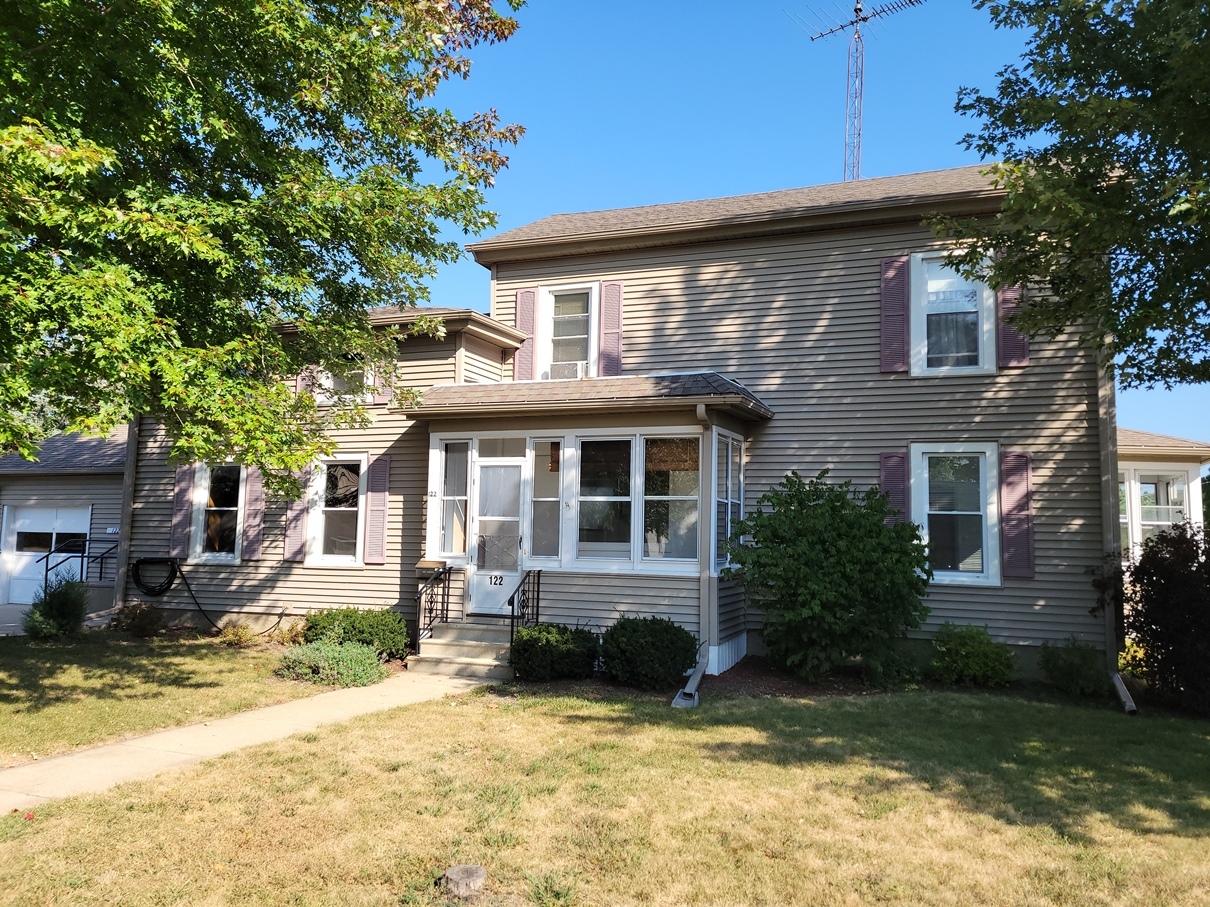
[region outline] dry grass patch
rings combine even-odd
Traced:
[[[265,645],[237,650],[217,645],[213,639],[189,634],[141,640],[110,631],[89,631],[76,639],[47,643],[33,642],[24,637],[0,637],[0,768],[166,727],[191,723],[322,692],[321,688],[278,680],[272,676],[282,647]]]
[[[665,701],[583,686],[560,693],[492,692],[394,710],[218,759],[195,770],[37,809],[34,819],[0,818],[0,891],[15,905],[127,903],[441,904],[434,881],[447,866],[465,861],[488,866],[487,904],[1101,905],[1210,903],[1210,724],[1176,719],[1129,719],[1111,710],[979,694],[931,693],[811,700],[737,698],[711,701],[694,711],[671,710]]]

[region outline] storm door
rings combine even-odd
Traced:
[[[476,501],[475,510],[475,538],[472,557],[471,596],[470,607],[471,613],[508,614],[508,598],[519,584],[522,573],[522,505],[525,464],[525,438],[480,440],[480,455],[475,464],[474,481]]]

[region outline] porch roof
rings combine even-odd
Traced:
[[[497,384],[437,384],[424,392],[417,416],[432,419],[477,416],[504,416],[627,411],[656,411],[700,406],[722,410],[743,421],[763,421],[773,417],[773,411],[744,386],[715,372],[695,372],[674,374],[582,379],[508,382]]]
[[[1127,428],[1119,428],[1117,434],[1118,451],[1119,459],[1178,459],[1201,463],[1210,462],[1210,444],[1197,441],[1145,432]]]
[[[58,474],[123,474],[125,467],[128,426],[120,425],[106,437],[89,437],[78,434],[66,434],[53,436],[40,443],[36,460],[26,460],[15,453],[0,457],[0,474],[8,476]]]

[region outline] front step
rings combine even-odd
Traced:
[[[437,624],[433,628],[432,636],[421,641],[418,654],[408,659],[409,670],[427,673],[475,677],[487,680],[512,680],[513,673],[509,663],[509,625],[467,621]]]

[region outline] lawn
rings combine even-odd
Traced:
[[[1189,905],[1210,903],[1210,723],[1176,718],[1130,718],[1111,708],[1000,694],[928,691],[806,699],[709,696],[697,710],[672,710],[666,701],[589,684],[528,692],[508,687],[372,715],[114,790],[0,818],[0,900],[16,904],[142,904],[381,905],[446,903],[432,882],[450,865],[467,861],[488,867],[485,904],[672,905]]]
[[[0,768],[79,748],[171,726],[177,726],[322,692],[319,687],[277,680],[271,674],[280,650],[272,647],[234,649],[216,644],[213,639],[190,634],[139,640],[115,632],[90,630],[77,639],[51,643],[34,643],[24,637],[0,637]]]

